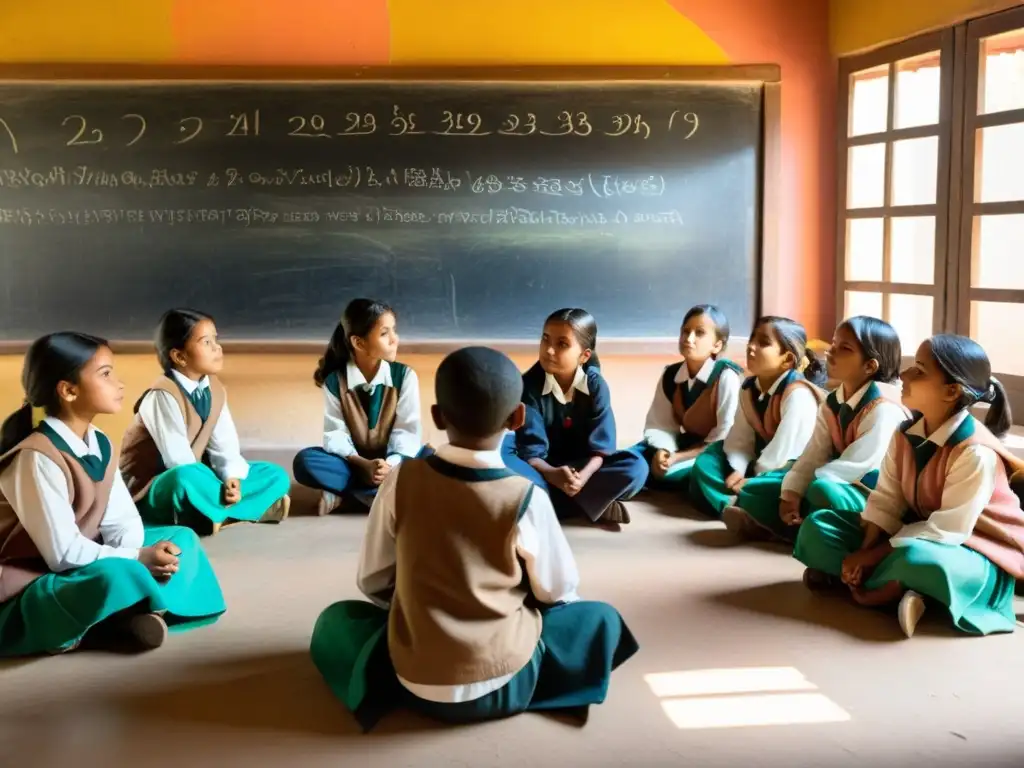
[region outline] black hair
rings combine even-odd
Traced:
[[[346,307],[342,317],[335,328],[314,373],[314,381],[318,387],[322,387],[329,375],[342,370],[352,358],[354,351],[350,340],[353,336],[363,338],[369,335],[380,318],[388,314],[397,317],[395,311],[384,302],[363,298],[358,298],[351,301]]]
[[[56,416],[60,414],[61,402],[56,389],[63,380],[77,385],[82,368],[94,357],[98,350],[109,345],[106,340],[83,333],[64,331],[46,335],[34,341],[25,355],[21,377],[25,398],[23,406],[7,417],[0,429],[0,454],[6,453],[32,433],[32,408],[42,408],[48,416]]]
[[[727,318],[717,305],[710,304],[699,304],[694,306],[685,314],[682,325],[685,326],[690,319],[704,315],[710,318],[716,329],[716,340],[723,344],[723,354],[730,338],[730,326]]]
[[[596,320],[587,310],[580,308],[562,308],[549,315],[545,321],[544,325],[553,322],[561,322],[569,325],[577,341],[584,350],[591,350],[591,358],[583,365],[584,369],[599,368],[600,364],[596,351],[598,327]]]
[[[468,437],[487,438],[500,432],[521,401],[523,389],[522,377],[516,365],[503,353],[486,347],[466,347],[449,354],[438,367],[435,380],[435,393],[438,407],[451,427]]]
[[[796,369],[800,370],[800,361],[806,360],[806,365],[803,369],[802,374],[808,381],[820,387],[826,386],[827,374],[823,361],[811,350],[807,346],[807,336],[806,331],[800,323],[786,317],[769,315],[760,317],[756,322],[752,334],[763,325],[768,325],[774,332],[775,336],[783,351],[789,352],[794,356]]]
[[[947,382],[961,385],[962,394],[954,409],[954,413],[972,406],[978,402],[990,403],[984,424],[996,437],[1002,438],[1012,425],[1012,413],[1005,389],[999,381],[991,376],[990,360],[982,347],[972,339],[963,336],[948,334],[938,334],[929,339],[933,358],[945,376]]]
[[[171,372],[175,367],[170,355],[173,350],[183,350],[190,339],[197,325],[204,320],[213,322],[213,316],[196,310],[185,308],[177,308],[166,311],[158,323],[154,339],[158,360],[164,372]]]
[[[902,362],[902,350],[899,335],[889,323],[871,316],[853,316],[842,322],[839,327],[848,329],[860,346],[862,354],[866,359],[874,359],[878,364],[878,369],[870,379],[877,382],[893,383],[899,379]]]

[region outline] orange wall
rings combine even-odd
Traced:
[[[1019,0],[830,0],[831,34],[832,51],[838,56],[845,56],[907,38],[926,31],[946,27],[964,20],[1024,4]]]

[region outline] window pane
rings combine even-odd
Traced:
[[[938,153],[938,136],[893,142],[892,190],[891,205],[921,205],[934,204],[936,200]]]
[[[889,313],[888,322],[895,328],[899,335],[904,356],[912,356],[922,341],[932,336],[933,318],[933,298],[929,296],[922,296],[902,294],[890,294],[889,299]]]
[[[1024,375],[1024,356],[1020,353],[1024,344],[1024,303],[971,302],[971,336],[981,344],[989,356],[994,372],[1015,375]]]
[[[888,64],[855,73],[850,77],[850,89],[851,93],[848,135],[853,136],[882,132],[887,129],[888,105]]]
[[[900,283],[932,284],[934,280],[935,244],[936,217],[893,217],[890,222],[890,281]]]
[[[883,281],[883,219],[878,218],[870,219],[851,219],[847,221],[846,262],[846,279],[853,281]]]
[[[972,240],[972,287],[1003,289],[1024,289],[1024,260],[1021,256],[1021,251],[1024,246],[1024,214],[1007,215],[988,215],[975,217]]]
[[[859,315],[864,315],[883,318],[883,298],[880,292],[869,292],[847,291],[845,295],[845,305],[844,318]]]
[[[940,86],[940,53],[936,51],[896,63],[896,83],[894,127],[898,129],[926,125],[938,124],[939,118],[941,93]]]
[[[1024,200],[1024,123],[1012,124],[979,129],[977,133],[977,155],[981,160],[975,164],[979,178],[975,180],[976,202],[998,202]]]
[[[848,153],[847,209],[880,207],[884,205],[885,144],[880,143],[861,146],[851,147]]]
[[[979,77],[979,98],[978,111],[983,114],[1024,108],[1024,29],[1018,29],[1007,33],[985,39],[981,43],[981,55]]]

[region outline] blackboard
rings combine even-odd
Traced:
[[[397,308],[405,339],[536,339],[543,317],[560,306],[584,306],[597,316],[601,338],[672,337],[686,308],[697,302],[718,302],[738,332],[752,323],[758,284],[763,87],[759,82],[604,81],[600,82],[381,82],[61,82],[0,84],[0,339],[21,341],[58,328],[76,328],[120,340],[149,340],[158,316],[169,306],[192,306],[215,314],[222,336],[237,340],[324,340],[349,298],[380,297]]]

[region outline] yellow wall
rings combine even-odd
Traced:
[[[911,37],[920,33],[952,25],[967,19],[1010,8],[1024,5],[1020,0],[830,0],[830,19],[832,52],[838,56],[845,56]]]

